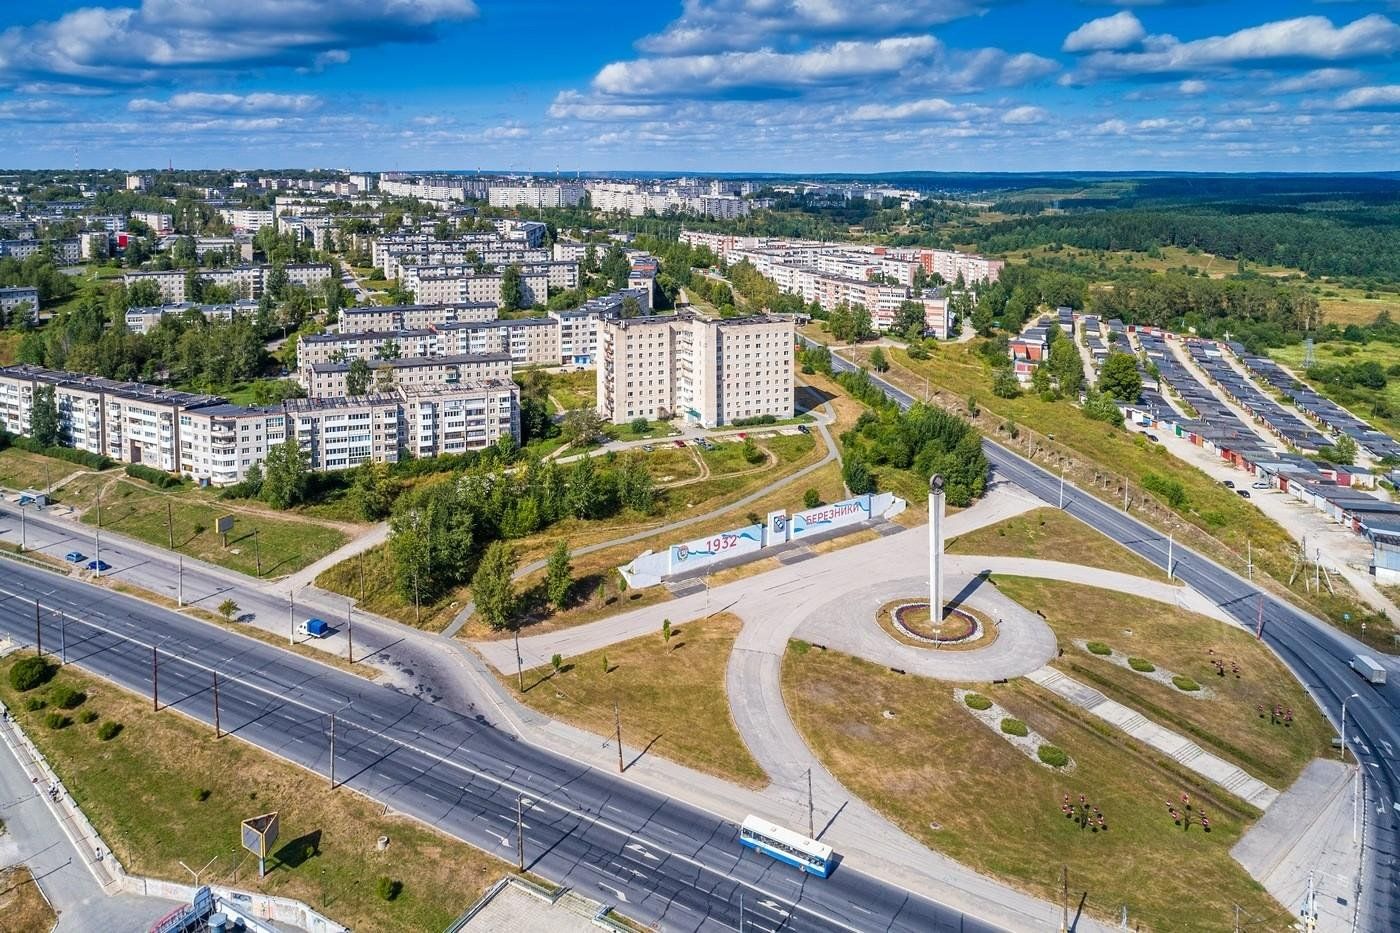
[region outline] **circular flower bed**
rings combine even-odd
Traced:
[[[965,704],[971,709],[983,711],[990,709],[992,704],[990,700],[984,696],[974,693],[967,693],[964,697]]]
[[[1172,683],[1180,690],[1187,692],[1200,691],[1200,685],[1194,679],[1181,675],[1177,675],[1172,678]]]
[[[1086,646],[1088,651],[1093,654],[1100,656],[1108,656],[1112,654],[1112,649],[1107,645],[1101,642],[1094,641],[1088,642]]]
[[[1128,662],[1132,670],[1144,673],[1150,673],[1156,670],[1155,665],[1151,662],[1145,659],[1137,657],[1129,657]]]
[[[973,615],[958,609],[948,609],[940,625],[932,624],[928,602],[912,602],[896,606],[891,613],[891,618],[896,629],[910,638],[934,644],[955,644],[977,638],[981,633],[981,624]]]

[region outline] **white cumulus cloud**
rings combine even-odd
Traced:
[[[1139,19],[1131,11],[1126,10],[1087,22],[1067,35],[1062,46],[1063,51],[1074,53],[1089,51],[1112,50],[1125,48],[1138,42],[1146,36],[1146,31]]]
[[[1334,106],[1340,110],[1393,109],[1400,107],[1400,85],[1387,85],[1383,86],[1371,86],[1356,88],[1343,94],[1335,101]]]
[[[187,92],[174,95],[166,100],[136,98],[129,102],[128,109],[134,112],[161,113],[205,113],[228,114],[296,113],[305,113],[318,109],[323,101],[315,95],[303,94],[255,93],[248,94]]]

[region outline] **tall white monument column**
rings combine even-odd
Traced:
[[[941,624],[943,616],[943,591],[942,564],[944,548],[944,534],[943,527],[945,507],[944,481],[942,475],[936,475],[931,478],[929,492],[929,547],[930,625],[937,626]]]

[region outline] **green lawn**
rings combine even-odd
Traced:
[[[1085,911],[1112,923],[1126,904],[1130,921],[1147,929],[1186,932],[1231,930],[1234,904],[1243,906],[1257,929],[1286,930],[1290,917],[1228,854],[1257,812],[1201,785],[1193,775],[1170,768],[1122,737],[1089,724],[1025,682],[976,688],[1070,755],[1076,765],[1072,773],[1058,772],[1032,761],[961,708],[949,685],[902,674],[852,657],[790,643],[783,667],[783,697],[806,741],[838,779],[920,842],[990,875],[1058,904],[1061,866],[1067,866],[1073,908],[1083,894]],[[1163,803],[1189,791],[1194,807],[1206,806],[1213,831],[1175,826]],[[1065,795],[1077,806],[1080,793],[1104,813],[1107,831],[1083,830],[1060,811]]]
[[[92,471],[80,465],[68,461],[33,453],[12,447],[0,451],[0,486],[13,490],[41,489],[74,473],[90,474]]]
[[[1155,579],[1163,579],[1164,575],[1160,569],[1081,522],[1056,509],[1045,507],[960,535],[947,543],[948,553],[1007,556],[1062,561],[1104,568]]]
[[[554,372],[549,374],[549,394],[567,410],[571,410],[594,406],[596,402],[596,370],[582,370],[570,372]]]
[[[261,563],[261,576],[272,579],[294,572],[342,546],[348,538],[342,531],[313,520],[278,519],[271,511],[219,502],[206,492],[189,489],[166,493],[135,480],[120,479],[106,487],[101,498],[101,527],[163,547],[169,547],[173,535],[166,516],[172,520],[174,549],[186,555],[255,576]],[[98,525],[96,486],[106,485],[106,478],[95,475],[61,489],[56,499],[81,507],[92,505],[83,512],[81,520],[90,527]],[[230,514],[235,516],[234,530],[228,535],[228,547],[214,530],[217,517]]]
[[[648,422],[646,430],[641,432],[634,431],[631,422],[620,424],[609,424],[604,427],[604,434],[616,441],[631,441],[664,438],[678,433],[666,422],[652,420]]]
[[[1054,664],[1070,675],[1089,684],[1165,726],[1185,734],[1280,790],[1290,785],[1310,759],[1329,754],[1332,729],[1301,686],[1276,657],[1248,632],[1141,597],[1078,585],[1020,577],[995,576],[997,588],[1026,607],[1042,613],[1058,636],[1064,653]],[[1209,698],[1194,698],[1074,646],[1076,640],[1101,642],[1121,653],[1145,658],[1161,668],[1190,677],[1210,691]],[[1295,713],[1291,727],[1258,716],[1258,705],[1271,709],[1278,704]],[[1218,674],[1213,659],[1225,660],[1225,676]],[[1233,676],[1231,662],[1240,664],[1240,677]]]
[[[620,704],[624,744],[633,755],[642,747],[677,762],[750,787],[764,786],[768,780],[745,746],[730,715],[725,686],[727,660],[743,622],[727,612],[708,619],[674,623],[669,644],[657,633],[611,645],[606,649],[564,659],[560,674],[545,666],[524,672],[525,693],[519,696],[526,706],[609,738],[614,732],[614,701]],[[516,677],[503,674],[502,681],[516,690]]]
[[[329,790],[324,780],[229,736],[215,740],[210,729],[169,709],[153,714],[148,698],[139,697],[68,666],[49,684],[25,695],[47,697],[55,684],[66,684],[86,693],[86,699],[67,715],[73,722],[56,731],[43,723],[50,710],[26,712],[6,675],[19,656],[0,661],[0,696],[47,758],[108,845],[129,872],[180,881],[189,879],[180,862],[200,867],[213,860],[204,880],[306,901],[350,928],[410,932],[445,927],[511,866],[405,818],[385,815],[382,807],[348,790]],[[275,810],[280,814],[281,832],[263,880],[258,878],[256,859],[239,849],[239,820]],[[402,882],[402,893],[390,903],[374,892],[379,876]],[[98,724],[107,720],[122,724],[121,733],[105,743],[97,734]],[[378,852],[375,842],[383,834],[391,840],[389,849]],[[80,721],[89,709],[99,716],[93,723]]]

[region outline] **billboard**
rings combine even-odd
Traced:
[[[763,524],[755,524],[723,532],[669,547],[668,574],[675,574],[702,567],[730,557],[759,550],[763,545]]]
[[[794,513],[790,521],[790,539],[795,540],[843,526],[868,520],[871,516],[870,509],[871,501],[867,494],[838,502]]]

